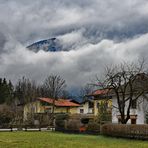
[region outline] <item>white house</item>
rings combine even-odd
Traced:
[[[148,93],[145,93],[145,94],[140,97],[139,97],[137,101],[133,101],[132,104],[130,111],[130,118],[127,123],[130,124],[145,124],[147,123],[146,118],[147,113],[148,115]],[[120,114],[118,108],[117,98],[114,95],[112,98],[112,123],[120,123],[120,117],[121,119]],[[126,114],[128,103],[129,103],[127,100],[125,107],[125,112]]]
[[[78,108],[77,109],[77,113],[80,114],[93,114],[94,112],[94,104],[93,100],[89,100],[82,102]]]
[[[88,100],[86,100],[82,102],[81,103],[76,101],[77,100],[70,100],[71,102],[76,103],[80,105],[81,106],[77,107],[77,109],[76,113],[79,114],[93,114],[94,112],[94,100],[86,99]]]

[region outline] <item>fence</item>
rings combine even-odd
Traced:
[[[147,139],[148,141],[148,125],[133,125],[117,124],[106,124],[102,126],[101,130],[101,134],[108,136],[119,137],[127,138],[140,139],[146,140]]]

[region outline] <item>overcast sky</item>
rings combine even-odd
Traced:
[[[65,79],[70,87],[80,86],[90,81],[96,74],[101,75],[101,74],[106,64],[107,65],[121,62],[123,60],[128,61],[135,60],[140,57],[144,56],[147,60],[148,52],[148,0],[123,0],[125,1],[116,0],[54,0],[0,0],[0,77],[6,77],[16,82],[17,79],[23,76],[36,80],[39,82],[43,81],[49,74],[59,74]],[[54,37],[59,39],[63,45],[69,51],[57,52],[58,53],[40,51],[35,53],[24,48],[32,43],[33,43],[42,39],[46,39]]]

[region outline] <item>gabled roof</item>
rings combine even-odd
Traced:
[[[99,90],[95,90],[92,94],[92,96],[103,95],[107,94],[109,91],[109,89],[97,89]]]
[[[110,93],[111,91],[111,89],[100,89],[96,90],[90,94],[86,96],[88,97],[92,97],[91,101],[92,100],[98,100],[107,99],[111,99],[111,97],[112,97]]]
[[[73,99],[68,99],[68,101],[78,104],[81,104],[82,100],[81,102],[77,100]]]
[[[96,90],[90,94],[86,96],[98,96],[107,95],[109,93],[109,89],[99,89],[97,90]]]
[[[79,104],[68,101],[70,100],[59,99],[57,100],[55,100],[55,105],[55,106],[66,107],[76,107],[81,106]],[[52,98],[39,98],[37,99],[43,102],[46,102],[50,104],[52,104],[54,101]]]

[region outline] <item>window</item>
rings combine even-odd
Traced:
[[[131,108],[134,109],[136,109],[137,105],[137,100],[132,100]]]
[[[93,102],[89,102],[88,106],[89,104],[89,108],[93,108],[94,107],[94,103]]]
[[[84,113],[84,109],[80,109],[80,112],[81,114]]]
[[[131,119],[131,124],[136,124],[136,119]]]
[[[100,104],[98,102],[97,104],[97,108],[99,108]]]
[[[48,106],[50,104],[46,102],[41,102],[41,105],[44,106]]]
[[[52,109],[50,108],[48,108],[44,111],[47,113],[52,113]]]

